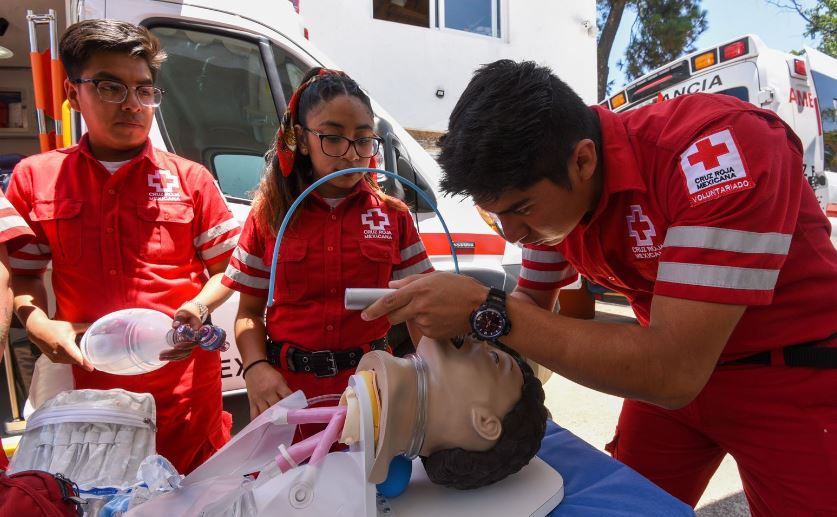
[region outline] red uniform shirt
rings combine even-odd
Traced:
[[[364,180],[334,209],[315,193],[310,194],[297,211],[298,218],[286,231],[281,244],[277,267],[274,304],[267,312],[266,323],[268,338],[308,350],[342,350],[362,346],[386,335],[390,324],[384,319],[368,322],[360,319],[360,312],[344,309],[344,291],[348,287],[387,288],[389,280],[432,271],[432,266],[408,212],[387,206],[370,188]],[[260,228],[251,214],[245,223],[240,240],[223,279],[224,285],[254,296],[267,297],[275,238]],[[327,381],[302,372],[292,376],[283,371],[291,389],[304,389],[307,397],[343,392],[350,369]]]
[[[654,295],[748,306],[720,357],[725,360],[827,337],[837,329],[837,253],[829,238],[830,225],[803,177],[801,143],[776,115],[725,96],[695,94],[620,114],[594,107],[601,122],[604,184],[601,199],[591,218],[584,221],[556,247],[525,247],[519,286],[535,289],[553,289],[574,281],[576,270],[593,282],[627,296],[641,325],[649,324],[651,300]],[[760,140],[769,133],[789,136],[789,145],[766,149]]]
[[[0,243],[6,246],[9,254],[21,248],[31,239],[34,234],[11,204],[5,197],[0,191]],[[8,459],[0,441],[0,470],[5,470],[8,466]]]
[[[52,259],[52,283],[56,299],[56,320],[91,322],[106,314],[123,308],[152,308],[170,315],[183,303],[198,294],[207,278],[204,266],[228,259],[234,248],[240,229],[209,172],[198,164],[153,148],[149,140],[144,150],[112,175],[90,152],[86,135],[77,146],[28,157],[17,166],[7,195],[37,235],[32,244],[11,256],[13,274],[41,275]],[[73,368],[76,388],[110,389],[115,387],[154,394],[157,407],[158,451],[171,460],[181,473],[192,469],[228,439],[229,428],[222,425],[220,367],[219,354],[196,350],[187,360],[170,363],[155,372],[134,376],[119,376]]]

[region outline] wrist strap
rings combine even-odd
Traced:
[[[242,372],[242,378],[246,378],[246,373],[254,366],[260,363],[269,363],[268,359],[260,359],[255,361],[254,361],[244,368]]]

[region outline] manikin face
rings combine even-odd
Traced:
[[[340,95],[328,101],[320,102],[307,113],[304,127],[299,125],[295,127],[301,153],[310,156],[312,164],[314,181],[336,171],[349,168],[369,167],[370,157],[360,157],[352,144],[342,157],[329,156],[322,150],[321,137],[311,131],[324,135],[337,135],[353,140],[360,138],[375,136],[373,130],[373,117],[368,107],[357,97],[350,95]],[[335,198],[347,195],[363,177],[363,173],[356,173],[338,177],[320,186],[316,191],[323,197]]]
[[[459,350],[448,341],[438,341],[424,337],[420,342],[416,353],[425,360],[429,373],[429,381],[443,388],[430,391],[434,393],[445,393],[447,400],[429,400],[432,406],[444,405],[451,423],[461,418],[464,425],[451,426],[452,429],[466,429],[470,431],[457,437],[452,435],[457,431],[449,431],[452,442],[469,450],[482,450],[490,448],[499,436],[501,422],[505,416],[519,401],[522,393],[523,375],[516,361],[506,353],[478,340],[467,338]]]
[[[120,82],[129,87],[127,98],[122,103],[112,103],[101,100],[94,84],[90,83],[75,84],[65,81],[65,88],[68,99],[73,109],[81,113],[87,126],[90,146],[95,158],[106,161],[120,161],[129,159],[136,155],[144,146],[152,124],[155,108],[140,104],[134,87],[141,85],[153,85],[153,80],[150,68],[144,59],[119,53],[99,52],[93,54],[87,61],[78,78],[71,79],[101,79]]]
[[[543,179],[526,189],[513,189],[502,193],[497,200],[478,203],[478,206],[498,222],[505,239],[512,243],[542,245],[556,245],[563,241],[573,230],[587,213],[593,210],[598,198],[601,180],[599,175],[595,175],[597,160],[595,146],[591,140],[583,140],[577,144],[568,166],[568,178],[570,182],[570,190],[547,179]]]

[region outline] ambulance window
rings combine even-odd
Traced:
[[[717,92],[718,93],[732,96],[749,103],[749,96],[748,91],[746,87],[735,87],[731,88]]]
[[[837,170],[837,79],[831,77],[812,69],[812,76],[817,95],[817,101],[819,105],[822,126],[824,154],[824,167],[826,170],[833,171]]]
[[[429,5],[429,0],[373,0],[373,18],[393,22],[430,28]]]
[[[168,55],[157,77],[157,84],[167,92],[158,112],[158,121],[174,152],[205,165],[216,174],[226,195],[237,197],[255,188],[263,165],[262,157],[273,141],[279,122],[276,105],[271,92],[258,44],[253,41],[185,27],[156,27],[151,30],[160,40]]]
[[[282,49],[272,45],[272,49],[281,85],[285,98],[285,102],[289,101],[293,92],[301,82],[302,78],[307,71],[309,67],[305,65]]]

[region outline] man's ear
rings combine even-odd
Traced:
[[[480,437],[488,441],[496,441],[500,436],[502,432],[502,424],[501,419],[496,416],[493,412],[482,406],[476,406],[471,409],[471,423],[474,430]]]
[[[598,157],[596,149],[596,144],[590,139],[582,139],[576,144],[571,158],[573,167],[571,169],[571,173],[574,172],[577,174],[577,180],[583,183],[591,180],[595,175]]]
[[[304,130],[300,124],[295,124],[293,128],[295,135],[297,144],[300,151],[303,155],[308,155],[309,153],[307,145],[305,139],[305,134]]]
[[[77,88],[80,86],[73,83],[68,79],[64,79],[64,87],[66,95],[72,109],[78,112],[82,112],[81,111],[78,98],[78,92]]]

